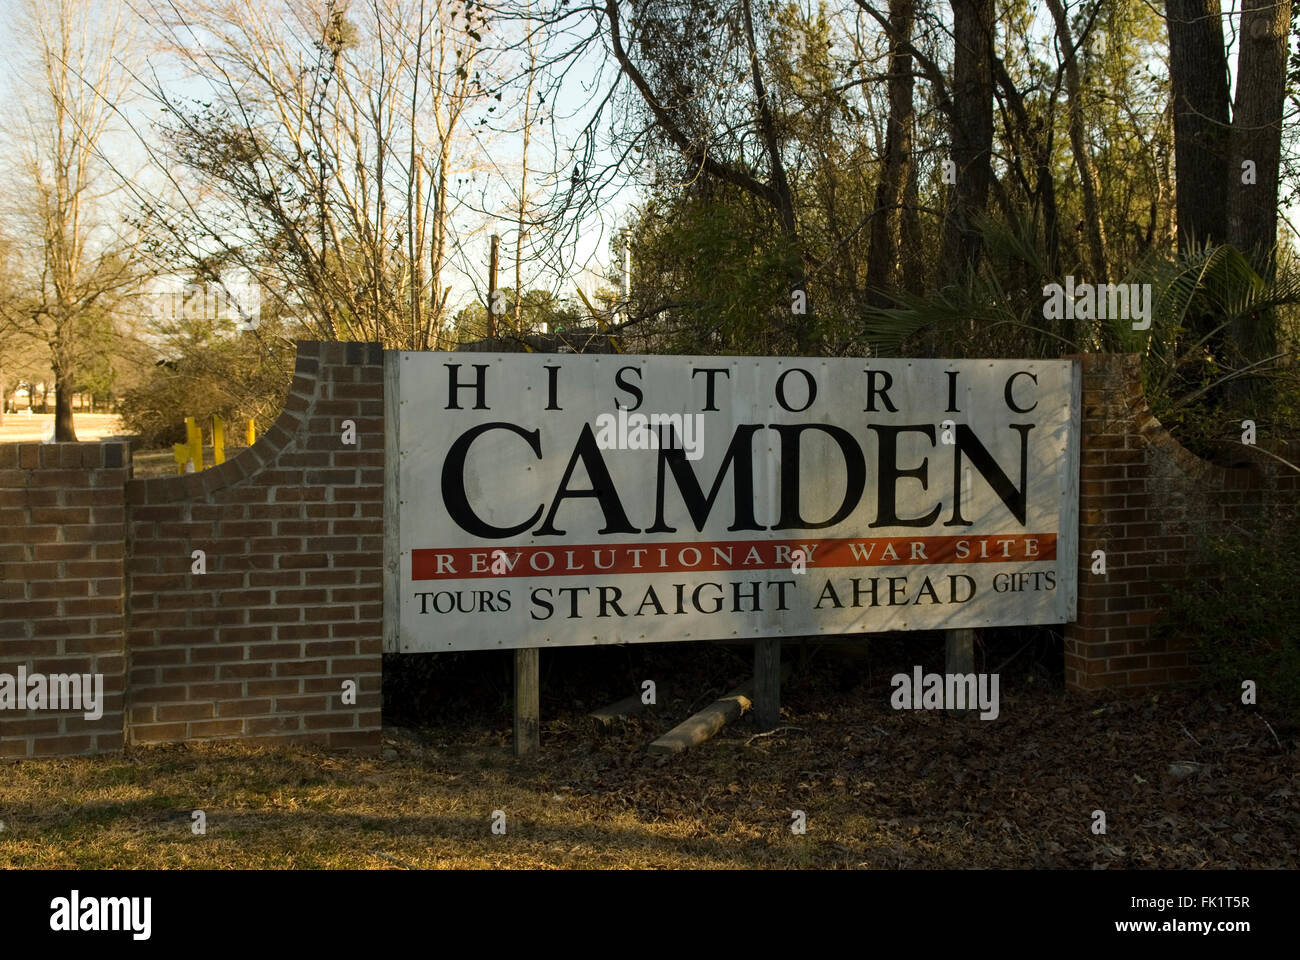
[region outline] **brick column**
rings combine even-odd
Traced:
[[[1196,670],[1184,641],[1156,639],[1152,628],[1167,600],[1166,586],[1194,580],[1198,539],[1227,529],[1230,521],[1268,507],[1264,487],[1281,488],[1287,482],[1263,469],[1224,470],[1201,460],[1179,444],[1160,424],[1146,402],[1140,379],[1140,358],[1136,355],[1078,355],[1082,365],[1081,460],[1078,618],[1065,629],[1065,670],[1068,689],[1091,690],[1109,687],[1159,687],[1194,679]],[[1105,553],[1106,574],[1093,573],[1093,552]]]
[[[19,666],[28,673],[103,675],[102,717],[87,720],[82,711],[0,709],[0,757],[82,755],[121,751],[123,744],[124,653],[122,628],[124,488],[129,471],[129,448],[123,442],[0,444],[0,673],[16,678]]]

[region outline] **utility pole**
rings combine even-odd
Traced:
[[[490,257],[490,268],[488,302],[488,338],[493,339],[497,338],[496,318],[503,310],[498,303],[498,291],[497,282],[499,251],[499,237],[496,233],[491,236]]]
[[[630,294],[631,272],[631,232],[625,229],[622,234],[623,248],[621,284],[621,298],[623,302],[623,313],[625,322],[630,319]]]

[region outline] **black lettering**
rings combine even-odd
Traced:
[[[735,509],[734,521],[727,531],[767,529],[757,523],[754,514],[754,494],[752,437],[761,425],[739,425],[726,451],[707,498],[683,449],[659,449],[656,500],[656,521],[646,532],[675,532],[676,528],[667,525],[665,518],[665,468],[671,471],[684,503],[698,532],[702,531],[714,504],[729,466],[734,470],[733,485]]]
[[[1010,428],[1021,433],[1020,470],[1020,489],[1016,489],[1007,476],[968,425],[957,425],[956,450],[954,458],[954,506],[952,518],[943,525],[972,525],[973,521],[965,520],[961,513],[962,495],[962,454],[969,457],[972,464],[989,483],[998,496],[1020,523],[1024,526],[1026,519],[1028,434],[1034,424],[1009,424]]]
[[[833,587],[831,581],[827,580],[815,606],[815,609],[821,609],[824,600],[829,599],[834,608],[839,609],[842,605]]]
[[[607,607],[612,607],[616,615],[621,618],[627,616],[619,606],[618,602],[621,598],[621,589],[611,586],[599,586],[599,599],[600,609],[597,617],[608,617]],[[612,593],[612,597],[607,595]]]
[[[878,393],[889,412],[899,412],[887,395],[892,386],[892,376],[885,370],[863,370],[868,376],[868,403],[863,412],[877,412],[875,404],[876,397]],[[877,389],[876,382],[877,377],[883,378],[883,386]]]
[[[473,364],[476,374],[476,380],[471,384],[460,384],[458,381],[460,364],[444,364],[449,371],[449,395],[446,409],[462,409],[458,402],[458,391],[465,389],[471,389],[475,391],[476,401],[473,409],[488,409],[485,403],[486,371],[488,364]]]
[[[839,523],[856,508],[865,486],[866,476],[865,458],[859,445],[850,433],[839,426],[816,424],[781,425],[771,425],[781,438],[780,515],[774,530],[825,528]],[[843,500],[833,515],[825,521],[806,520],[801,516],[799,499],[801,474],[800,467],[802,433],[807,430],[820,430],[830,435],[838,445],[844,458],[846,470],[846,490]]]
[[[877,519],[868,526],[872,527],[893,526],[907,526],[924,527],[932,525],[940,513],[941,507],[937,503],[931,512],[923,517],[901,518],[897,515],[897,481],[904,477],[914,477],[920,481],[923,490],[928,489],[928,458],[924,458],[919,467],[903,470],[897,466],[897,438],[901,432],[917,432],[926,435],[933,446],[935,442],[935,429],[932,424],[891,426],[871,424],[868,428],[878,433],[880,450],[879,458],[878,501]]]
[[[548,377],[548,403],[545,410],[561,410],[557,402],[558,373],[562,367],[557,366],[546,366]]]
[[[1028,407],[1022,408],[1016,406],[1013,397],[1013,388],[1016,378],[1020,376],[1028,376],[1037,386],[1038,380],[1036,374],[1026,371],[1018,371],[1010,376],[1006,382],[1004,395],[1008,407],[1015,412],[1019,414],[1027,413],[1033,410],[1037,405],[1037,401]]]
[[[638,410],[643,402],[643,392],[639,386],[626,382],[623,375],[629,371],[636,374],[637,378],[641,379],[642,372],[640,368],[632,366],[626,366],[619,369],[615,375],[615,384],[629,393],[634,395],[636,399],[636,405],[625,408],[630,412]],[[617,398],[614,402],[615,409],[623,409]]]
[[[546,612],[544,616],[538,616],[536,612],[530,611],[530,618],[536,620],[546,620],[550,618],[554,611],[554,607],[549,601],[551,591],[547,588],[534,588],[531,592],[530,599],[534,605],[544,607]],[[546,594],[545,599],[540,595]]]
[[[568,593],[570,598],[570,613],[567,618],[573,619],[582,617],[578,610],[578,593],[586,594],[591,592],[591,588],[587,587],[563,587],[558,589],[556,593],[563,594]]]
[[[808,409],[814,402],[817,392],[817,387],[815,379],[805,368],[792,368],[783,372],[776,381],[775,392],[777,401],[786,411],[797,413]],[[805,379],[807,387],[807,399],[803,406],[796,409],[788,404],[785,392],[784,383],[787,376],[793,373],[801,373]]]
[[[556,529],[553,521],[563,501],[574,498],[596,498],[605,517],[605,526],[598,531],[601,535],[615,533],[632,534],[640,532],[638,528],[632,526],[620,501],[612,478],[598,446],[590,424],[585,424],[567,466],[558,491],[542,526],[535,531],[536,535],[564,536],[565,531]],[[593,485],[590,489],[569,490],[568,485],[579,462],[583,465]]]
[[[496,527],[480,519],[470,506],[465,488],[465,465],[470,445],[482,434],[495,429],[507,430],[525,439],[536,457],[541,460],[540,430],[526,431],[516,425],[505,422],[490,422],[472,427],[459,437],[450,447],[444,462],[441,478],[442,497],[449,516],[465,531],[475,536],[491,539],[515,536],[527,530],[536,523],[544,508],[541,504],[531,517],[520,524],[510,527]]]
[[[706,404],[703,411],[717,411],[718,409],[715,405],[715,376],[720,373],[730,379],[730,370],[726,368],[696,368],[691,371],[692,380],[700,373],[704,373],[706,377]]]

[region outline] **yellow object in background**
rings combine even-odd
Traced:
[[[190,457],[194,462],[194,471],[200,471],[204,469],[201,431],[193,417],[189,417],[185,419]]]
[[[188,443],[185,444],[173,444],[174,456],[177,468],[177,475],[185,474],[185,467],[190,458],[190,447]]]
[[[246,445],[250,447],[254,445],[256,437],[255,431],[254,420],[249,417],[246,438]]]
[[[222,420],[219,416],[214,414],[212,427],[213,459],[214,465],[225,463],[224,442],[224,424]]]

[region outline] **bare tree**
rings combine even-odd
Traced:
[[[684,76],[673,61],[683,56],[685,48],[670,58],[659,43],[695,38],[698,19],[694,9],[681,10],[651,3],[627,4],[638,18],[630,25],[634,32],[625,39],[625,14],[617,0],[605,0],[604,7],[609,46],[624,76],[639,95],[663,138],[675,148],[691,176],[701,173],[739,189],[770,208],[792,253],[787,278],[791,291],[802,291],[806,312],[791,313],[791,328],[797,348],[804,353],[818,348],[792,186],[786,170],[783,137],[776,124],[764,74],[764,62],[755,31],[750,0],[708,12],[713,35],[709,48],[721,54],[719,61],[711,61],[719,70],[746,78],[746,118],[710,108],[715,98],[690,92],[693,83],[711,78]],[[647,72],[648,66],[675,89],[656,88]],[[711,79],[720,101],[731,84],[721,84],[716,76]],[[754,172],[759,163],[766,167],[766,178]],[[642,62],[650,50],[655,54],[653,63]],[[747,155],[751,141],[755,156]]]
[[[1101,2],[1096,2],[1085,12],[1077,39],[1072,32],[1062,0],[1046,0],[1054,22],[1058,51],[1063,65],[1068,97],[1069,133],[1075,166],[1079,174],[1091,271],[1102,283],[1108,279],[1109,265],[1106,248],[1106,231],[1099,202],[1098,176],[1086,134],[1084,94],[1077,51],[1088,42],[1101,8]]]
[[[475,149],[465,129],[468,109],[489,99],[491,84],[481,60],[484,20],[475,5],[443,0],[379,0],[353,5],[305,0],[196,0],[182,9],[159,0],[148,10],[164,48],[211,94],[196,103],[155,77],[148,89],[166,115],[167,147],[155,153],[156,165],[174,178],[171,195],[146,197],[149,208],[173,225],[169,255],[206,281],[220,281],[222,271],[235,268],[254,277],[313,335],[326,339],[370,339],[418,350],[437,345],[450,291],[445,276],[457,243],[455,226],[457,162]]]
[[[888,305],[887,289],[897,285],[899,278],[900,247],[903,237],[903,218],[904,194],[913,172],[912,141],[915,110],[913,100],[913,57],[909,51],[915,16],[915,0],[891,0],[888,14],[890,49],[888,89],[889,93],[889,110],[882,168],[877,185],[867,268],[868,296],[875,304]],[[909,251],[909,258],[915,256],[915,251]]]
[[[75,441],[72,400],[79,373],[95,352],[103,349],[114,322],[114,309],[139,285],[141,264],[137,233],[112,219],[111,202],[118,192],[103,152],[132,85],[128,59],[132,46],[122,5],[96,0],[25,0],[14,31],[24,55],[19,77],[28,94],[10,121],[10,146],[16,156],[11,183],[9,223],[16,236],[16,288],[0,302],[0,316],[9,327],[39,341],[47,348],[56,386],[55,440]]]

